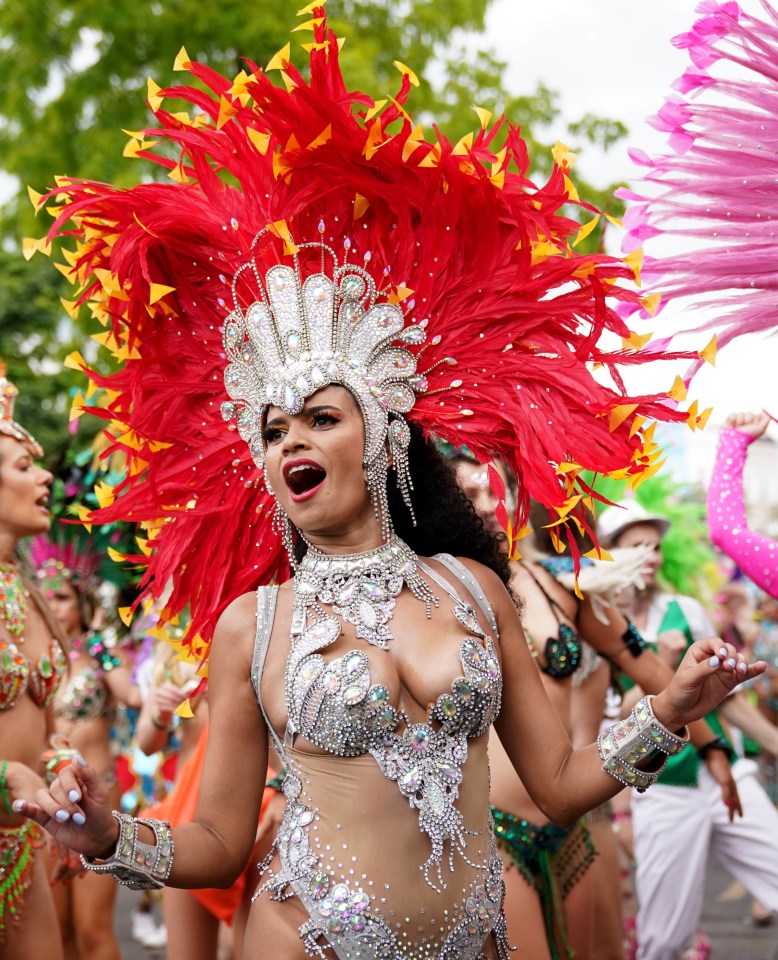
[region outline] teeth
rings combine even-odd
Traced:
[[[288,476],[310,468],[306,465],[299,465],[292,467],[288,472]]]

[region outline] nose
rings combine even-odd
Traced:
[[[41,477],[40,481],[44,486],[50,487],[53,481],[53,474],[49,471],[40,467]]]
[[[307,447],[307,442],[303,425],[293,419],[284,436],[282,444],[282,454],[287,454]]]

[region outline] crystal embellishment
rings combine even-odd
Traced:
[[[265,452],[261,426],[267,405],[281,406],[288,414],[299,414],[307,397],[328,384],[342,384],[355,396],[364,417],[366,436],[364,465],[374,464],[383,453],[390,419],[406,413],[413,407],[416,394],[427,392],[427,381],[417,374],[415,356],[406,347],[422,345],[427,337],[422,325],[408,325],[400,307],[381,298],[371,275],[365,269],[346,262],[341,264],[334,251],[322,242],[300,244],[292,266],[278,263],[263,274],[256,255],[237,271],[233,284],[233,308],[224,325],[223,343],[228,361],[223,380],[232,403],[223,405],[222,415],[227,421],[247,407],[254,430],[246,437],[255,463],[263,468]],[[319,271],[304,275],[303,263],[312,261],[320,263]],[[264,230],[255,239],[254,248],[269,241]]]

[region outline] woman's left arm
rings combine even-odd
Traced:
[[[555,823],[570,824],[585,812],[601,804],[621,790],[623,785],[603,770],[597,744],[574,750],[560,720],[548,699],[526,643],[516,607],[502,584],[492,571],[478,567],[477,575],[493,607],[499,628],[503,687],[502,708],[495,727],[516,771],[536,804]],[[738,682],[760,674],[766,668],[762,662],[748,666],[736,650],[714,638],[692,644],[667,688],[653,698],[653,707],[657,720],[671,731],[677,731],[693,720],[703,716],[719,703]]]

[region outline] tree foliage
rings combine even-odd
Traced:
[[[68,440],[61,424],[69,405],[65,395],[81,382],[78,373],[62,367],[62,360],[76,345],[82,349],[86,334],[60,308],[61,278],[40,257],[26,265],[17,252],[22,236],[44,234],[48,223],[34,222],[25,186],[44,191],[59,173],[128,185],[153,174],[150,165],[123,157],[127,134],[152,124],[146,98],[148,76],[162,87],[181,81],[172,66],[182,44],[191,59],[201,60],[229,76],[243,68],[242,55],[265,64],[286,42],[295,23],[294,7],[284,0],[221,0],[217,5],[192,0],[28,0],[3,0],[0,6],[0,164],[19,181],[19,190],[0,211],[0,238],[5,248],[0,261],[0,351],[23,392],[18,415],[56,457]],[[347,40],[341,57],[348,84],[378,96],[396,90],[399,76],[392,62],[399,58],[422,78],[421,89],[412,91],[411,110],[423,118],[433,118],[453,140],[475,125],[474,104],[506,114],[521,126],[540,176],[549,171],[552,155],[543,137],[559,112],[556,94],[543,86],[524,96],[509,96],[504,89],[505,64],[486,51],[473,48],[491,0],[329,0],[330,24]],[[570,129],[574,147],[584,141],[610,144],[624,132],[617,122],[588,115]],[[581,184],[581,195],[607,206],[610,194]],[[299,48],[292,55],[300,65],[305,56]],[[597,233],[587,242],[597,244]]]

